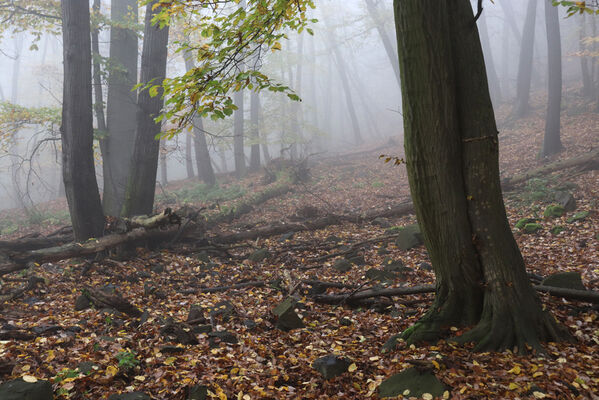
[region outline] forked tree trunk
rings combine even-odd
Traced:
[[[75,240],[82,241],[92,237],[100,237],[104,232],[104,218],[96,179],[93,152],[93,134],[91,52],[89,3],[78,0],[62,0],[62,7],[64,76],[62,122],[61,132],[63,161],[62,165],[65,188]]]
[[[385,27],[383,19],[381,18],[380,11],[374,1],[375,0],[366,0],[366,4],[368,12],[374,23],[392,67],[395,74],[398,86],[401,86],[400,78],[399,65],[397,61],[397,50],[394,46],[390,36]]]
[[[137,103],[138,107],[136,115],[137,123],[135,147],[131,163],[131,170],[122,214],[126,216],[150,214],[153,209],[160,141],[155,138],[160,133],[161,125],[155,121],[161,110],[163,104],[162,91],[159,87],[158,94],[154,97],[150,96],[149,90],[144,90],[139,93]],[[141,81],[145,83],[151,82],[160,85],[164,78],[166,73],[167,47],[169,30],[168,25],[162,28],[157,24],[152,26],[152,17],[160,11],[159,1],[155,0],[148,3],[146,11],[143,50],[142,49]]]
[[[562,147],[560,136],[560,120],[562,89],[562,76],[561,43],[558,8],[552,5],[552,0],[544,0],[545,16],[547,33],[548,55],[548,101],[544,139],[540,155],[542,157],[550,156],[561,151]]]
[[[526,344],[541,351],[541,341],[562,339],[566,337],[550,314],[544,311],[527,277],[523,260],[509,226],[502,198],[499,176],[497,129],[489,93],[482,51],[469,0],[394,0],[404,106],[405,148],[411,192],[416,212],[436,275],[436,298],[431,308],[418,323],[404,332],[403,336],[410,342],[433,341],[448,333],[448,327],[477,325],[458,340],[476,342],[478,350],[497,350],[517,347],[520,352],[527,352]]]
[[[529,0],[528,4],[521,45],[518,70],[517,83],[517,95],[516,100],[512,114],[512,118],[520,118],[526,115],[529,111],[529,102],[531,83],[534,46],[535,28],[537,0]]]
[[[101,147],[103,159],[103,205],[104,211],[107,215],[120,216],[122,209],[129,175],[131,159],[135,142],[136,124],[136,93],[133,89],[137,83],[138,61],[138,37],[134,30],[127,28],[133,23],[137,23],[138,7],[136,0],[111,0],[111,19],[113,23],[110,29],[110,57],[111,67],[109,71],[106,116],[107,134],[104,139]]]

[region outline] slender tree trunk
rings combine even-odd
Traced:
[[[107,154],[107,144],[106,142],[107,128],[104,110],[104,106],[101,71],[100,61],[99,40],[99,27],[95,24],[92,29],[91,37],[92,43],[92,59],[94,106],[94,110],[96,117],[98,133],[100,138],[99,143],[102,154]],[[96,16],[96,21],[99,16],[101,11],[101,0],[94,0],[93,7],[93,11]],[[107,162],[106,161],[102,163],[103,171],[103,177],[110,173]]]
[[[138,96],[138,107],[136,115],[136,138],[133,156],[131,162],[131,170],[126,195],[123,213],[126,216],[149,214],[153,211],[160,140],[156,139],[161,130],[161,125],[154,120],[160,113],[163,104],[161,87],[155,97],[150,96],[149,90],[142,90]],[[161,10],[159,0],[153,0],[147,4],[145,23],[144,38],[141,65],[141,82],[154,82],[159,85],[164,79],[166,72],[167,49],[169,29],[167,25],[161,29],[158,25],[152,25],[152,17]]]
[[[21,188],[20,181],[21,181],[20,166],[21,164],[19,154],[19,129],[15,126],[12,130],[11,144],[10,148],[11,160],[11,168],[12,182],[15,204],[16,207],[20,207],[26,210],[27,206],[25,199],[25,194]],[[23,43],[23,39],[24,33],[20,32],[15,35],[14,40],[14,57],[11,78],[12,81],[10,97],[10,102],[15,105],[19,102],[19,83],[20,79]]]
[[[265,164],[267,164],[271,161],[271,157],[269,152],[269,148],[268,137],[266,137],[265,133],[263,133],[261,139],[261,144],[262,154],[264,161]],[[261,104],[259,102],[259,122],[261,126],[264,126],[264,116],[262,110]]]
[[[78,0],[62,0],[63,46],[64,73],[62,123],[61,131],[63,163],[63,178],[74,234],[75,241],[83,241],[89,238],[102,236],[104,228],[104,218],[95,173],[93,151],[93,135],[91,53],[89,3]]]
[[[534,49],[535,25],[537,0],[529,0],[527,10],[521,45],[517,81],[517,95],[513,111],[511,116],[515,118],[520,118],[528,114],[529,110],[529,100],[531,84],[533,55]]]
[[[502,96],[499,78],[497,72],[495,65],[492,48],[490,41],[489,36],[485,13],[483,12],[478,20],[479,31],[484,55],[487,74],[489,78],[489,88],[492,100],[495,105],[497,105],[501,102]]]
[[[501,72],[502,76],[501,79],[503,90],[503,95],[507,98],[511,98],[512,92],[512,86],[513,86],[511,78],[510,69],[509,51],[510,49],[510,39],[507,33],[508,29],[508,24],[504,22],[503,26],[502,41],[501,66]]]
[[[527,345],[541,350],[541,341],[562,339],[567,336],[559,328],[553,317],[543,310],[526,274],[523,260],[511,232],[502,199],[499,176],[497,130],[487,82],[482,50],[469,0],[394,0],[404,108],[405,147],[409,180],[414,205],[437,280],[436,298],[431,308],[421,320],[402,334],[409,342],[432,341],[448,333],[448,327],[477,325],[459,339],[477,342],[476,349],[485,351],[517,348],[521,352],[527,352]]]
[[[235,172],[237,177],[240,178],[244,176],[246,172],[245,156],[244,149],[244,94],[242,90],[234,93],[234,103],[237,108],[234,113],[234,140],[233,144],[234,150]]]
[[[260,111],[260,101],[258,92],[252,90],[251,97],[251,115],[250,119],[251,127],[250,133],[252,140],[251,152],[250,159],[250,165],[249,167],[250,171],[255,172],[260,169],[260,142],[259,127],[260,119],[259,121]]]
[[[341,80],[345,96],[346,103],[352,124],[354,136],[354,139],[357,144],[361,144],[363,140],[354,104],[348,77],[345,66],[343,57],[341,56],[341,52],[334,38],[334,34],[331,34],[329,42],[333,53],[336,67]]]
[[[167,157],[168,151],[166,147],[166,143],[163,142],[165,141],[161,141],[159,154],[160,168],[161,175],[160,176],[160,182],[162,186],[167,186],[168,182]]]
[[[588,47],[583,41],[587,37],[586,26],[587,22],[584,12],[581,16],[582,20],[579,30],[579,50],[581,54],[580,59],[581,64],[582,82],[582,94],[587,98],[593,99],[594,85],[593,78],[591,68],[589,68],[589,60],[586,54]]]
[[[511,3],[509,0],[505,0],[499,2],[504,12],[505,22],[510,29],[517,43],[522,43],[522,36],[516,22],[515,14]]]
[[[560,136],[560,122],[562,87],[562,75],[561,42],[558,8],[552,5],[552,0],[543,0],[545,8],[545,16],[547,33],[548,55],[548,102],[544,140],[540,156],[545,157],[558,153],[562,150],[562,146]]]
[[[107,134],[101,147],[103,158],[103,205],[105,214],[117,216],[121,214],[129,175],[131,158],[135,144],[136,118],[132,118],[137,113],[136,98],[136,92],[132,89],[137,83],[138,59],[138,43],[137,34],[126,26],[137,23],[138,9],[137,0],[112,0],[111,7],[111,18],[113,22],[110,33],[110,58],[111,66],[108,77],[107,112]]]
[[[397,61],[397,49],[394,45],[390,35],[384,25],[383,19],[381,18],[380,11],[374,1],[375,0],[365,0],[366,2],[368,12],[374,23],[394,72],[398,85],[401,86],[400,78],[399,65]]]
[[[188,133],[187,135],[186,133],[185,155],[185,162],[186,166],[187,178],[190,179],[194,178],[195,176],[193,165],[192,146],[192,135]]]

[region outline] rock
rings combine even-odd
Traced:
[[[150,267],[151,271],[157,274],[161,274],[163,271],[164,273],[165,267],[161,264],[155,264]]]
[[[364,256],[360,255],[355,255],[347,259],[348,261],[353,264],[360,266],[366,265],[366,262]]]
[[[545,209],[544,213],[544,217],[547,218],[557,218],[563,216],[565,212],[565,208],[563,206],[559,205],[550,205]]]
[[[383,398],[388,397],[395,397],[400,395],[420,398],[426,393],[430,394],[434,397],[442,397],[444,393],[448,389],[431,371],[420,371],[414,367],[405,370],[398,374],[396,374],[383,381],[379,387],[379,396]],[[409,394],[405,392],[409,390]]]
[[[328,355],[317,359],[313,362],[312,367],[316,370],[326,379],[331,379],[336,377],[346,372],[351,364],[351,361],[345,358],[334,355]]]
[[[537,223],[528,223],[524,226],[523,231],[524,233],[529,234],[535,233],[542,229],[542,225],[541,225]]]
[[[433,269],[434,269],[430,263],[424,262],[422,262],[418,264],[418,267],[423,270],[428,271],[433,271]]]
[[[81,311],[87,309],[91,307],[91,303],[88,298],[88,297],[83,294],[80,294],[75,301],[75,310],[77,311]]]
[[[79,371],[85,375],[89,375],[93,371],[96,366],[93,362],[89,361],[84,361],[79,363],[77,369],[78,367]]]
[[[385,230],[385,234],[390,235],[394,234],[399,233],[402,227],[398,226],[393,226],[391,227],[390,227]]]
[[[43,380],[38,380],[37,382],[29,383],[20,378],[0,384],[0,399],[5,400],[53,400],[53,391],[50,382]]]
[[[389,250],[385,247],[381,247],[377,250],[377,254],[382,255],[384,255],[389,254]]]
[[[287,241],[292,239],[294,235],[294,232],[289,232],[281,235],[278,240],[281,243],[283,243]]]
[[[295,307],[298,302],[293,298],[288,296],[285,300],[272,310],[272,314],[274,314],[277,318],[276,327],[282,330],[287,331],[294,329],[302,328],[305,326],[295,311]]]
[[[108,400],[151,400],[150,396],[142,392],[129,392],[131,393],[114,394],[108,397]]]
[[[208,308],[211,317],[221,317],[224,322],[229,321],[232,317],[236,315],[235,307],[231,302],[227,301],[222,301],[218,303],[212,308]]]
[[[524,229],[524,228],[526,224],[538,222],[539,220],[535,218],[522,218],[516,223],[515,227],[520,230]]]
[[[352,320],[346,317],[344,317],[340,319],[339,324],[342,326],[351,326],[353,324]]]
[[[244,326],[249,330],[254,330],[257,326],[256,322],[250,319],[247,319],[243,321]]]
[[[160,329],[160,333],[164,338],[168,340],[172,340],[178,343],[185,345],[195,345],[199,343],[197,338],[193,332],[188,328],[184,325],[173,321],[173,319],[169,317],[166,323],[167,324]]]
[[[352,267],[352,263],[350,261],[343,259],[339,259],[334,262],[334,263],[332,267],[338,271],[341,272],[345,272],[349,271]]]
[[[191,305],[189,313],[187,319],[187,323],[200,324],[204,324],[206,321],[202,308],[198,305]]]
[[[374,219],[371,224],[375,226],[378,226],[382,228],[387,228],[391,227],[391,225],[389,221],[386,218],[378,217]]]
[[[100,288],[99,290],[104,293],[108,295],[112,295],[116,294],[118,287],[119,286],[109,283]]]
[[[192,331],[197,334],[204,334],[212,332],[212,326],[208,324],[203,324],[201,325],[197,325],[192,328]]]
[[[259,249],[255,251],[248,257],[248,260],[257,263],[261,262],[271,257],[271,256],[270,252],[266,249]]]
[[[41,326],[36,326],[32,328],[32,332],[39,336],[47,335],[51,335],[52,334],[62,330],[62,327],[55,325],[39,325]]]
[[[205,263],[209,263],[211,260],[209,254],[205,251],[201,251],[203,252],[197,253],[193,256],[199,261]]]
[[[220,339],[220,341],[225,343],[236,344],[238,343],[238,339],[236,335],[230,332],[226,331],[221,331],[217,332],[212,332],[207,335],[212,339],[215,338]]]
[[[551,228],[550,232],[554,235],[556,235],[560,233],[566,229],[563,226],[559,225]]]
[[[423,244],[421,232],[419,226],[416,224],[403,227],[399,230],[397,240],[396,238],[395,242],[397,246],[400,250],[406,251],[415,247],[419,246]]]
[[[393,280],[398,276],[394,273],[389,271],[379,270],[375,268],[373,268],[366,271],[365,275],[367,279],[372,280],[377,280],[382,282],[385,281],[391,281]]]
[[[390,272],[406,272],[410,270],[410,268],[405,266],[405,265],[402,260],[396,260],[390,257],[386,257],[381,264],[382,265],[384,270]]]
[[[184,347],[172,346],[168,346],[168,345],[160,348],[160,352],[164,354],[177,354],[184,353],[186,349]]]
[[[557,201],[559,205],[560,205],[568,212],[574,211],[576,208],[576,201],[572,194],[566,191],[559,191],[555,193],[555,201]]]
[[[589,214],[589,211],[583,211],[575,214],[571,217],[567,219],[567,222],[570,223],[581,221],[587,218]]]
[[[582,282],[580,273],[576,272],[563,272],[550,275],[542,281],[542,285],[547,286],[557,287],[570,289],[581,290],[587,290]]]
[[[206,400],[208,395],[208,388],[207,386],[199,385],[191,385],[193,386],[188,386],[187,391],[187,395],[186,399],[189,400]]]
[[[329,242],[338,243],[342,241],[342,239],[335,235],[329,235],[325,240],[325,242]]]

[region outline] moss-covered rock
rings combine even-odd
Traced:
[[[383,398],[388,397],[394,397],[402,395],[406,397],[415,397],[419,398],[427,393],[435,397],[442,397],[448,389],[431,371],[421,371],[414,367],[405,370],[398,374],[396,374],[383,381],[379,387],[379,396]]]
[[[569,223],[572,223],[586,219],[589,215],[589,211],[583,211],[575,214],[571,217],[567,219],[568,224]]]
[[[544,212],[544,217],[547,218],[557,218],[563,216],[565,212],[565,208],[560,205],[554,204],[547,207]]]
[[[334,262],[334,263],[332,267],[338,271],[341,272],[345,272],[349,271],[352,267],[352,263],[349,261],[345,259],[339,259]]]
[[[542,281],[542,285],[547,286],[557,287],[569,289],[582,290],[587,290],[582,282],[580,273],[576,272],[563,272],[561,273],[557,273],[549,276]]]
[[[524,226],[523,231],[524,233],[529,234],[535,233],[541,230],[543,226],[537,223],[528,223]]]
[[[559,225],[551,228],[550,232],[554,235],[556,235],[560,233],[566,229],[563,226]]]
[[[534,218],[522,218],[516,223],[515,227],[520,230],[524,229],[524,228],[526,224],[538,222],[538,219]]]
[[[266,249],[258,249],[249,256],[247,260],[258,263],[263,261],[271,257],[271,256],[270,252]]]
[[[413,248],[423,244],[422,235],[418,224],[411,225],[405,226],[399,230],[397,239],[396,239],[395,243],[400,250],[406,251]]]

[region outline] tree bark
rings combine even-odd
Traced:
[[[104,139],[102,147],[104,184],[103,189],[103,207],[106,215],[121,216],[129,174],[131,159],[135,143],[136,119],[132,117],[137,113],[136,98],[136,93],[133,89],[137,82],[138,60],[138,39],[135,31],[126,27],[137,23],[138,9],[137,0],[112,0],[111,7],[111,17],[112,23],[110,33],[110,66],[108,78],[107,111],[107,135]]]
[[[399,87],[401,87],[399,65],[398,61],[397,50],[393,43],[380,15],[377,5],[375,4],[373,0],[365,0],[368,12],[374,23],[380,38],[383,43],[384,48],[393,69]]]
[[[104,228],[104,218],[96,179],[93,152],[92,78],[91,69],[90,13],[88,3],[77,0],[62,0],[64,80],[63,87],[63,102],[61,136],[63,161],[62,165],[65,190],[76,241],[83,241],[89,238],[102,236]]]
[[[589,59],[586,55],[586,51],[588,50],[588,45],[583,44],[583,40],[587,37],[586,26],[587,23],[585,14],[584,13],[579,17],[583,19],[582,20],[579,30],[579,50],[581,54],[580,58],[582,79],[582,93],[586,98],[593,99],[594,92],[593,88],[594,84],[593,79],[591,68],[589,66]]]
[[[235,173],[238,178],[245,176],[246,170],[244,148],[244,95],[242,91],[239,91],[234,93],[234,103],[237,108],[234,113],[234,151]]]
[[[190,134],[186,134],[185,143],[185,161],[187,176],[188,179],[191,179],[195,177],[194,168],[193,169],[192,144],[192,135]]]
[[[161,125],[154,120],[158,116],[163,105],[162,90],[159,86],[158,93],[154,98],[150,96],[149,90],[142,90],[138,96],[136,118],[136,138],[123,212],[125,216],[148,214],[152,212],[154,201],[158,158],[160,141],[156,137],[161,132]],[[152,17],[160,11],[160,6],[153,8],[153,6],[161,4],[158,0],[154,0],[147,4],[141,67],[141,81],[145,83],[151,82],[156,85],[161,85],[166,73],[167,47],[169,30],[168,26],[161,28],[157,24],[152,26]]]
[[[517,95],[512,115],[513,118],[520,118],[526,116],[529,111],[529,100],[531,84],[534,45],[535,27],[537,0],[529,0],[527,10],[523,33],[519,59],[517,82]]]
[[[250,171],[255,172],[259,170],[261,165],[260,154],[260,135],[259,131],[260,117],[260,102],[259,93],[255,91],[252,91],[251,96],[251,112],[250,121],[251,125],[250,134],[252,141],[250,159],[250,165],[249,167]]]
[[[561,48],[561,39],[559,21],[558,8],[552,4],[552,0],[543,0],[545,9],[545,17],[547,34],[548,56],[548,100],[544,138],[540,156],[545,157],[558,153],[563,149],[560,137],[560,122],[562,87],[562,71]]]
[[[408,174],[415,209],[436,276],[436,295],[433,305],[419,322],[404,332],[403,336],[409,343],[436,340],[446,334],[450,326],[477,326],[461,337],[460,341],[475,341],[477,350],[497,350],[518,348],[519,352],[527,352],[526,344],[541,351],[541,341],[566,338],[551,315],[544,311],[527,277],[523,260],[510,229],[501,194],[499,174],[497,131],[489,92],[481,46],[469,0],[395,0],[394,4],[404,106],[405,144]]]

